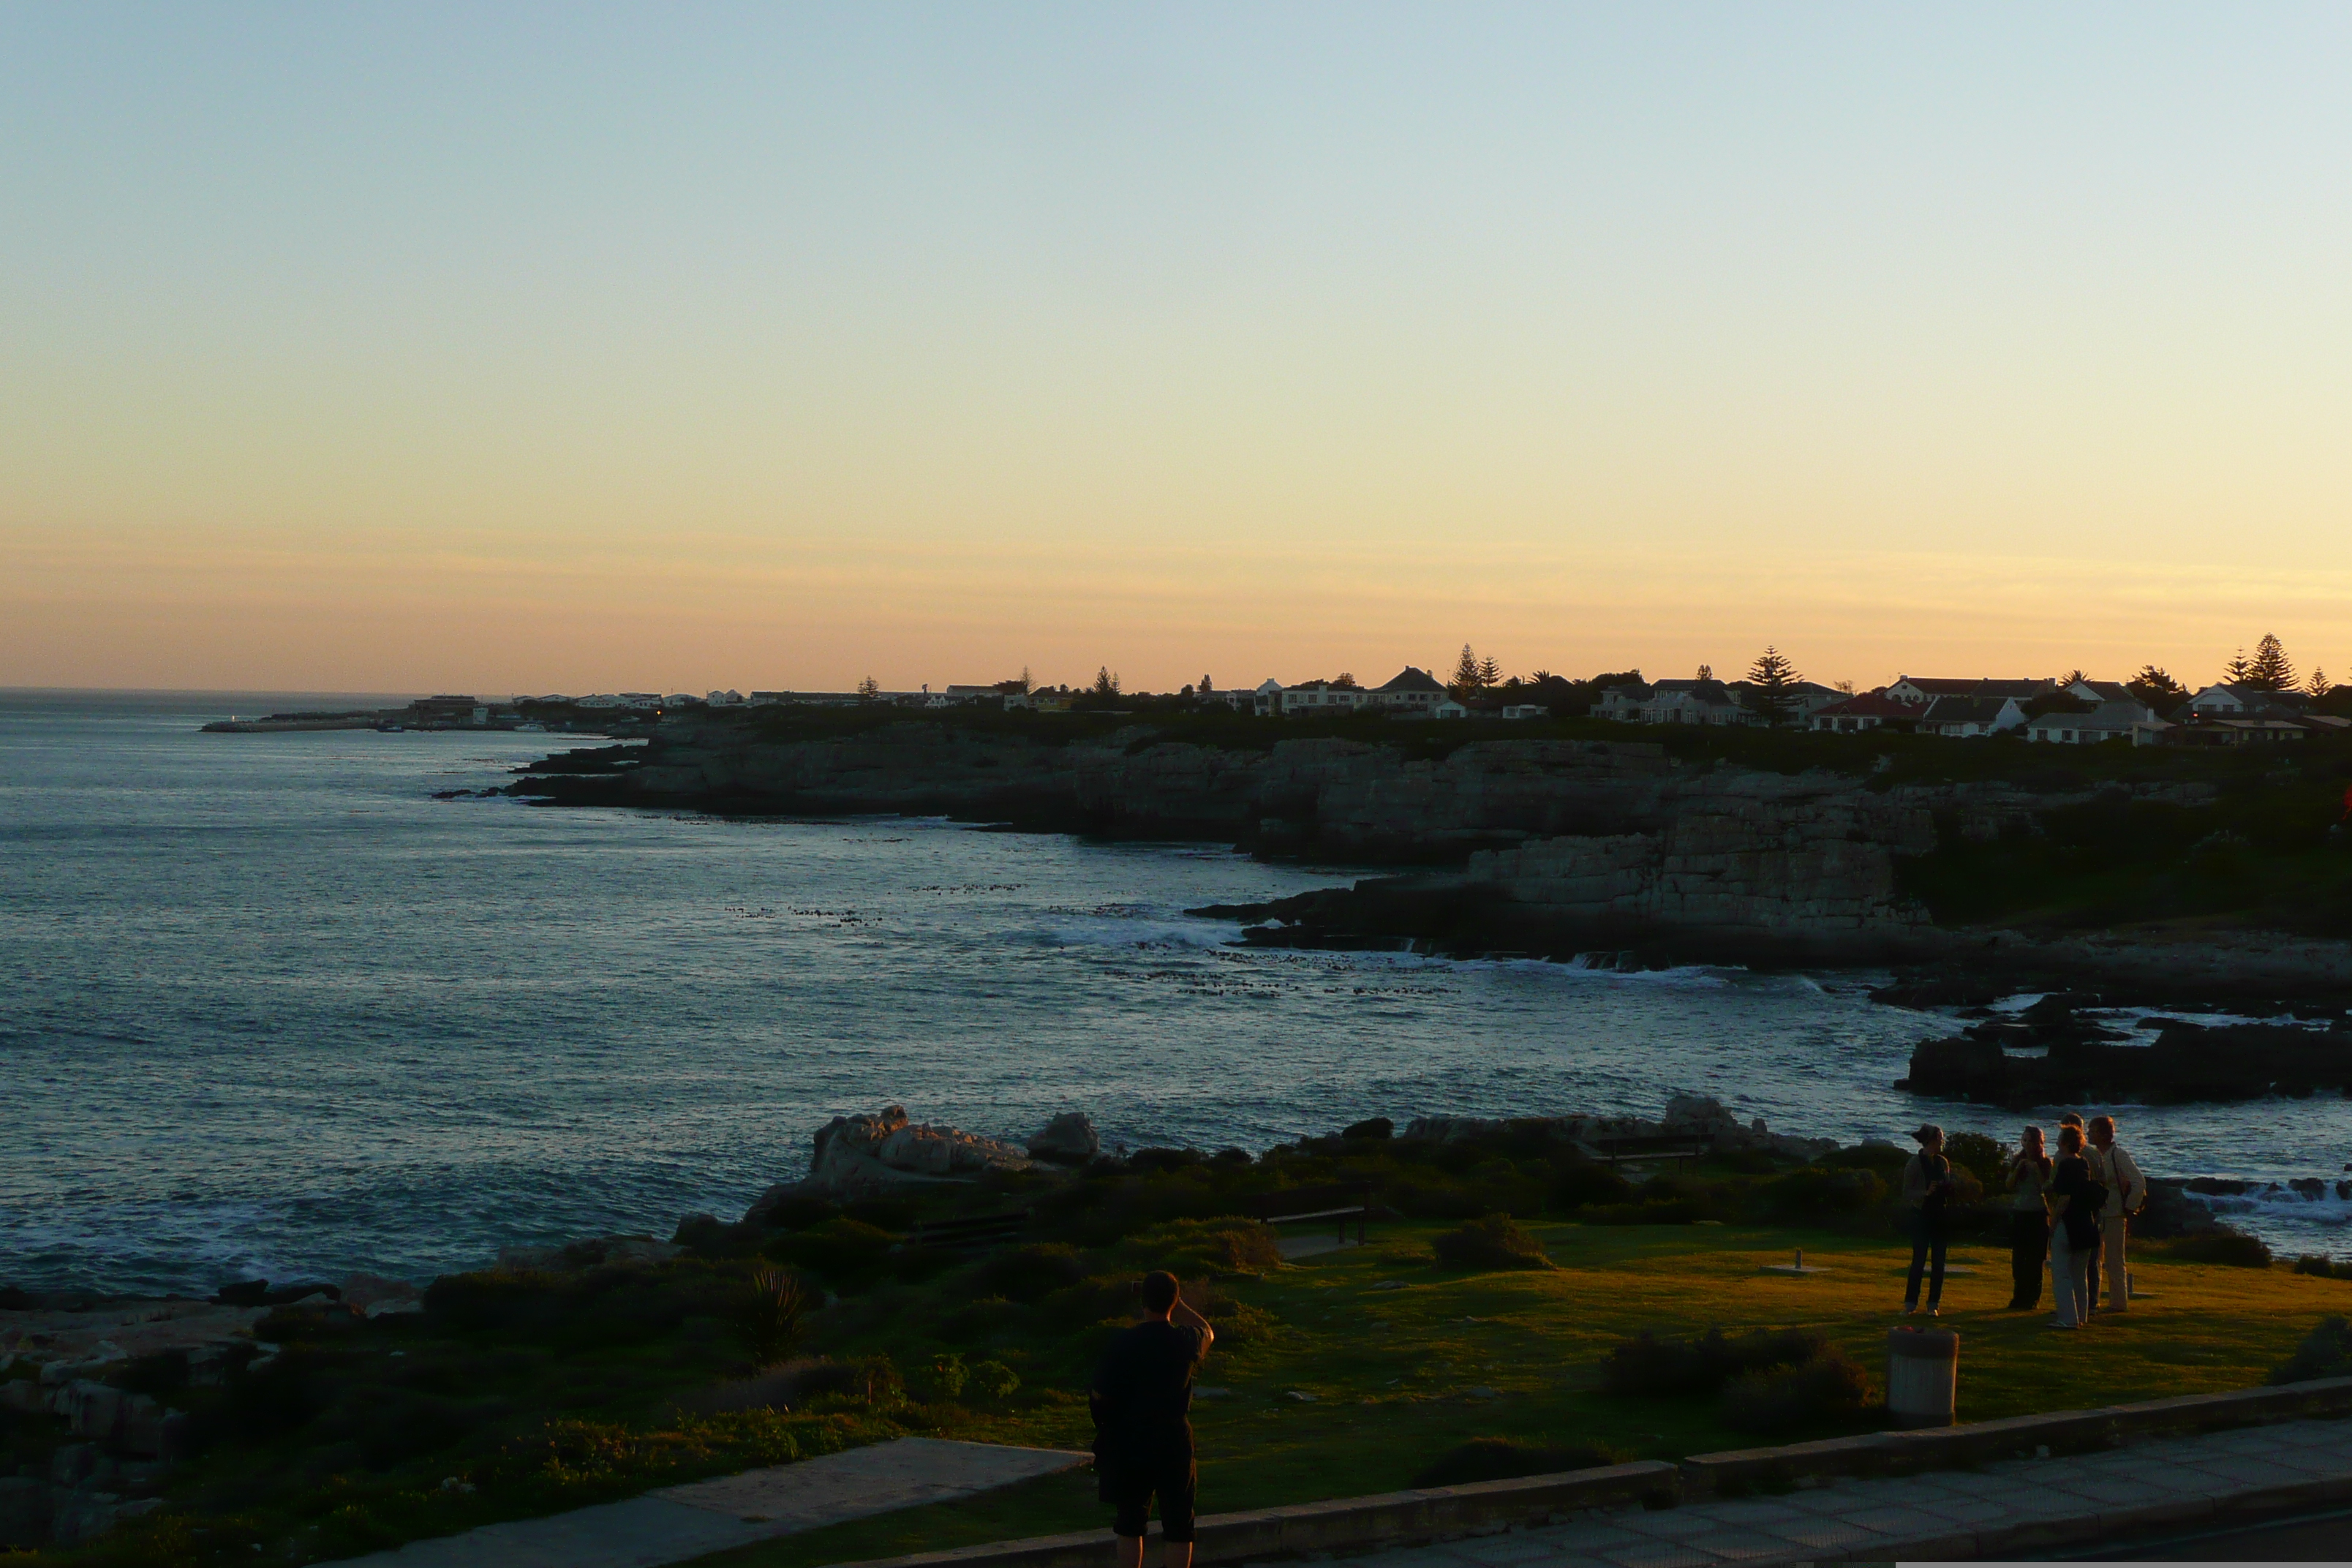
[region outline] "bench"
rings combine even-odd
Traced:
[[[1712,1134],[1657,1135],[1594,1138],[1587,1142],[1596,1159],[1612,1163],[1639,1161],[1674,1159],[1679,1171],[1692,1158],[1703,1158],[1711,1153],[1714,1141]]]
[[[980,1252],[1016,1240],[1031,1223],[1032,1210],[1018,1209],[985,1215],[954,1217],[919,1224],[907,1234],[905,1246],[950,1252]]]
[[[1357,1243],[1364,1242],[1370,1204],[1370,1188],[1369,1183],[1290,1189],[1252,1199],[1246,1212],[1269,1226],[1319,1220],[1336,1220],[1339,1239],[1346,1241],[1349,1217],[1357,1219]]]

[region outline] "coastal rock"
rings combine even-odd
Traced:
[[[1042,1130],[1028,1140],[1025,1147],[1031,1158],[1066,1165],[1082,1165],[1100,1152],[1100,1140],[1089,1117],[1079,1111],[1067,1111],[1054,1117]]]
[[[362,1272],[351,1275],[341,1285],[342,1301],[355,1315],[372,1319],[386,1315],[420,1311],[423,1304],[421,1293],[415,1286],[404,1280]]]
[[[2302,1095],[2323,1089],[2352,1089],[2352,1031],[2260,1025],[2207,1027],[2181,1021],[2168,1022],[2151,1044],[2130,1043],[2102,1028],[2065,1026],[2053,1014],[2033,1025],[2033,1039],[2047,1046],[2043,1056],[2017,1055],[2003,1049],[2006,1029],[1924,1042],[1915,1048],[1905,1087],[1918,1094],[2024,1108],[2091,1098],[2169,1103],[2243,1101],[2273,1094]]]
[[[683,1247],[643,1235],[605,1237],[555,1246],[520,1246],[501,1248],[498,1255],[498,1268],[517,1271],[577,1272],[598,1267],[646,1267],[668,1262],[682,1255]]]
[[[924,1181],[967,1181],[989,1171],[1026,1171],[1035,1166],[1030,1155],[1008,1143],[945,1125],[911,1122],[903,1106],[893,1104],[875,1113],[834,1118],[816,1134],[809,1173],[800,1182],[779,1184],[767,1189],[747,1212],[746,1220],[756,1220],[789,1198],[811,1196],[837,1200]]]
[[[1501,1120],[1461,1117],[1416,1117],[1401,1135],[1403,1139],[1449,1142],[1483,1142],[1511,1134],[1590,1149],[1604,1139],[1705,1135],[1723,1152],[1761,1151],[1808,1161],[1839,1147],[1835,1141],[1772,1133],[1761,1117],[1742,1124],[1738,1116],[1711,1097],[1674,1096],[1658,1121],[1633,1116],[1580,1116]]]

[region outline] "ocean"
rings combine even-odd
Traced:
[[[1235,927],[1181,911],[1347,881],[1350,867],[1262,864],[1214,846],[1097,843],[922,819],[729,822],[678,813],[531,807],[506,798],[434,798],[504,783],[511,768],[577,740],[529,733],[201,734],[207,720],[302,704],[286,697],[0,695],[0,1285],[206,1293],[229,1279],[336,1277],[361,1268],[417,1279],[488,1262],[503,1245],[670,1228],[693,1210],[732,1217],[768,1184],[803,1173],[813,1131],[830,1116],[902,1102],[913,1117],[1021,1139],[1066,1109],[1088,1111],[1111,1144],[1264,1147],[1372,1115],[1659,1112],[1673,1093],[1705,1093],[1784,1132],[1899,1139],[1923,1119],[2013,1139],[2018,1116],[1896,1092],[1911,1046],[1948,1021],[1868,1002],[1869,976],[1690,969],[1627,975],[1555,963],[1242,950]],[[2334,1097],[2224,1107],[2119,1108],[2125,1140],[2152,1174],[2325,1179],[2327,1193],[2241,1203],[2232,1217],[2289,1251],[2330,1250],[2352,1211],[2332,1190],[2352,1154],[2352,1111]]]

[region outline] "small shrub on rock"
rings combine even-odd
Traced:
[[[1474,1438],[1448,1450],[1412,1478],[1414,1488],[1433,1488],[1554,1474],[1621,1463],[1622,1454],[1597,1445],[1547,1446],[1495,1437]]]
[[[2352,1375],[2352,1322],[2342,1316],[2332,1316],[2321,1321],[2287,1360],[2273,1369],[2267,1380],[2273,1385]]]
[[[1507,1214],[1496,1214],[1471,1222],[1435,1237],[1432,1246],[1441,1267],[1482,1270],[1519,1268],[1548,1269],[1554,1267],[1536,1239]]]
[[[1741,1430],[1764,1435],[1786,1433],[1854,1415],[1864,1409],[1871,1397],[1867,1377],[1861,1367],[1834,1348],[1825,1348],[1801,1364],[1777,1371],[1750,1372],[1734,1379],[1725,1390],[1721,1411],[1727,1423]]]
[[[2168,1243],[2169,1256],[2185,1261],[2250,1268],[2268,1268],[2273,1260],[2269,1247],[2259,1238],[2225,1225]]]
[[[980,1265],[975,1277],[980,1289],[1015,1302],[1029,1303],[1078,1282],[1087,1276],[1087,1266],[1076,1248],[1063,1243],[1033,1243],[993,1255]]]

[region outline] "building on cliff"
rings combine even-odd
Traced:
[[[2011,679],[1900,677],[1884,689],[1885,695],[1900,702],[1925,704],[1942,698],[1972,698],[2013,699],[2021,704],[2057,690],[2055,679]]]
[[[1925,703],[1906,703],[1878,691],[1850,697],[1818,710],[1810,717],[1809,726],[1815,731],[1847,733],[1864,732],[1880,729],[1908,732],[1916,729],[1927,708]]]
[[[2091,712],[2050,711],[2031,719],[2024,729],[2025,738],[2033,742],[2064,744],[2095,744],[2118,739],[2133,745],[2158,744],[2173,726],[2159,718],[2143,703],[2129,699],[2099,703]]]
[[[2027,719],[2020,700],[2013,696],[1944,696],[1931,700],[1918,722],[1918,732],[1952,737],[1982,737],[2015,730],[2026,724]]]

